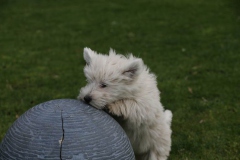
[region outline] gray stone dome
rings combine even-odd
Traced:
[[[134,160],[134,154],[130,143],[125,133],[118,123],[110,116],[102,110],[98,110],[78,100],[68,99],[61,99],[57,100],[53,100],[42,103],[30,109],[17,119],[7,132],[0,145],[0,160],[9,160],[13,159],[20,160],[33,160],[37,159],[52,160],[111,160]]]

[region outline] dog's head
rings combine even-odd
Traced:
[[[116,54],[114,50],[110,49],[109,55],[98,54],[90,49],[88,48],[84,48],[84,58],[86,62],[86,66],[84,68],[84,73],[86,77],[88,83],[85,87],[81,88],[78,98],[92,105],[97,108],[102,109],[108,104],[118,100],[129,98],[136,92],[139,86],[135,85],[138,78],[141,72],[143,71],[144,67],[143,61],[130,55],[126,57],[122,55]]]

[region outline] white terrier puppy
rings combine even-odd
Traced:
[[[164,110],[163,106],[160,101],[160,93],[157,87],[156,76],[148,71],[150,70],[144,64],[142,60],[131,55],[131,54],[127,57],[115,53],[115,51],[111,49],[109,55],[98,54],[90,49],[88,48],[84,48],[84,58],[87,64],[84,69],[84,73],[87,79],[88,83],[85,87],[81,88],[78,98],[86,102],[99,109],[107,108],[111,114],[124,118],[119,122],[125,131],[129,138],[137,159],[152,160],[166,160],[171,149],[171,128],[172,112],[169,110]]]

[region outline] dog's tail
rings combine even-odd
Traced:
[[[165,110],[164,113],[166,122],[170,125],[168,126],[171,126],[172,119],[172,115],[173,116],[171,111],[169,110]]]

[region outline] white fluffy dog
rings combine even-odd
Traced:
[[[78,98],[86,102],[99,109],[107,108],[111,114],[123,117],[123,119],[120,123],[130,140],[137,159],[152,160],[166,160],[171,149],[171,128],[172,112],[169,110],[164,110],[159,97],[160,93],[157,87],[156,76],[148,71],[150,70],[144,64],[142,60],[131,55],[131,54],[127,57],[115,53],[115,51],[111,49],[109,55],[98,54],[90,49],[88,48],[84,48],[84,58],[87,63],[84,69],[84,73],[87,79],[88,83],[86,86],[81,89]]]

